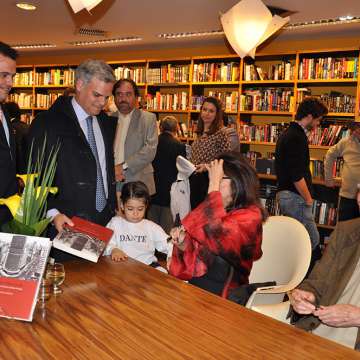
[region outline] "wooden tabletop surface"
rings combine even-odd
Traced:
[[[170,359],[265,359],[327,359],[360,359],[360,354],[355,351],[256,313],[180,281],[149,267],[132,260],[116,264],[107,258],[101,258],[98,264],[84,261],[65,263],[66,279],[62,286],[64,293],[57,297],[52,296],[43,309],[36,308],[33,323],[4,319],[0,319],[0,359]]]

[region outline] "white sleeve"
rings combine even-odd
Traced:
[[[151,224],[150,224],[153,228],[152,232],[154,241],[154,245],[156,249],[160,252],[167,254],[168,252],[168,245],[167,240],[169,236],[158,224],[151,222]]]
[[[118,234],[116,222],[117,220],[114,218],[112,218],[108,224],[105,226],[108,228],[114,231],[114,232],[111,238],[104,251],[103,256],[106,256],[111,255],[112,250],[115,248],[120,248],[120,245],[118,241],[117,242]]]

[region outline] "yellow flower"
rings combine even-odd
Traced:
[[[21,178],[24,183],[25,185],[26,183],[28,176],[30,181],[34,181],[34,179],[39,175],[36,173],[34,174],[19,174],[15,175],[19,178]]]
[[[47,188],[46,187],[44,192],[45,194],[47,190],[51,193],[54,194],[56,194],[58,190],[58,188],[56,187],[47,187]],[[43,191],[41,186],[38,186],[36,189],[36,198],[40,197],[41,191]]]
[[[21,202],[21,198],[19,195],[15,194],[5,199],[6,198],[1,198],[0,201],[0,205],[6,205],[14,218],[19,208]]]

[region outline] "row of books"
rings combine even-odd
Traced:
[[[317,178],[324,179],[324,160],[312,159],[310,161],[310,169],[312,176],[313,177]],[[332,170],[332,176],[337,178],[341,177],[343,166],[343,158],[339,158],[334,162]]]
[[[321,225],[326,225],[335,226],[336,224],[337,214],[337,210],[335,204],[331,203],[322,202],[319,200],[314,199],[312,210],[314,216],[315,222]]]
[[[164,83],[185,83],[189,82],[189,65],[177,65],[167,64],[162,66],[159,68],[151,68],[147,69],[147,81],[149,84]]]
[[[38,85],[52,85],[59,86],[57,85],[69,86],[73,86],[75,81],[75,70],[73,69],[50,69],[49,71],[43,72],[36,72],[35,75],[35,84]]]
[[[245,91],[244,94],[240,95],[240,110],[243,111],[293,111],[294,107],[294,98],[293,93],[291,89],[277,88],[268,88],[266,89],[250,89]]]
[[[194,64],[193,71],[193,82],[215,82],[238,81],[239,79],[239,63],[231,62],[227,63],[221,62],[223,63],[206,63]]]
[[[271,80],[294,80],[294,64],[288,61],[283,61],[279,64],[273,64],[269,65],[266,72],[262,67],[252,64],[245,64],[244,69],[244,81]]]
[[[146,79],[146,71],[144,67],[137,67],[131,68],[124,66],[120,66],[114,69],[115,76],[117,80],[122,79],[131,79],[135,81],[137,83],[145,83]]]
[[[309,144],[314,145],[331,146],[335,144],[343,138],[350,136],[350,130],[344,125],[338,124],[334,124],[327,127],[319,127],[313,130],[308,134]]]
[[[226,112],[237,112],[238,108],[238,92],[236,91],[229,92],[219,91],[209,91],[208,96],[210,96],[218,98],[221,102],[223,107]],[[192,110],[196,110],[199,111],[203,102],[207,96],[201,95],[195,95],[191,97],[191,104],[190,106]]]
[[[244,124],[240,125],[239,130],[239,135],[240,141],[248,141],[267,142],[274,143],[277,141],[279,134],[288,126],[280,123],[278,124],[252,125]]]
[[[61,91],[60,93],[40,94],[41,93],[36,94],[36,98],[35,107],[47,109],[48,108],[55,102],[58,97],[63,95],[63,93]]]
[[[358,74],[358,57],[345,58],[347,57],[338,58],[330,57],[321,58],[315,57],[317,58],[302,58],[299,68],[299,80],[318,79],[356,79]]]
[[[188,92],[180,92],[172,94],[162,94],[157,91],[155,95],[147,94],[146,99],[146,108],[149,110],[187,110],[188,98]]]
[[[20,108],[31,108],[33,105],[33,98],[31,93],[26,93],[20,92],[22,93],[12,93],[8,95],[7,100],[8,101],[17,103]]]
[[[320,99],[327,105],[328,109],[329,112],[340,113],[355,113],[356,98],[355,96],[342,94],[337,92],[332,92],[329,94],[324,94],[320,95]]]
[[[25,72],[17,72],[14,77],[13,82],[13,86],[32,86],[34,82],[33,81],[33,71],[27,71]]]

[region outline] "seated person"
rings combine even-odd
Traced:
[[[160,252],[168,254],[169,248],[173,247],[167,243],[168,236],[160,226],[149,220],[145,219],[145,214],[149,203],[150,197],[149,192],[145,184],[140,181],[125,183],[121,193],[121,209],[124,216],[114,216],[106,226],[114,231],[114,233],[105,250],[103,255],[111,255],[111,260],[118,261],[126,260],[129,256],[143,263],[156,268],[161,267],[157,259],[154,254],[156,249]]]
[[[332,234],[328,245],[322,258],[315,266],[309,277],[296,289],[291,292],[289,296],[292,307],[292,321],[296,326],[349,347],[360,350],[360,336],[359,332],[360,320],[360,218],[339,223]],[[360,206],[360,197],[358,193],[358,203]]]
[[[228,286],[224,285],[230,283],[229,289],[247,283],[253,262],[261,257],[262,223],[266,217],[258,197],[258,180],[255,171],[241,154],[234,152],[228,152],[221,155],[215,160],[206,165],[209,176],[208,194],[203,202],[182,220],[182,226],[172,229],[170,233],[174,247],[169,268],[170,274],[211,292],[226,297]]]

